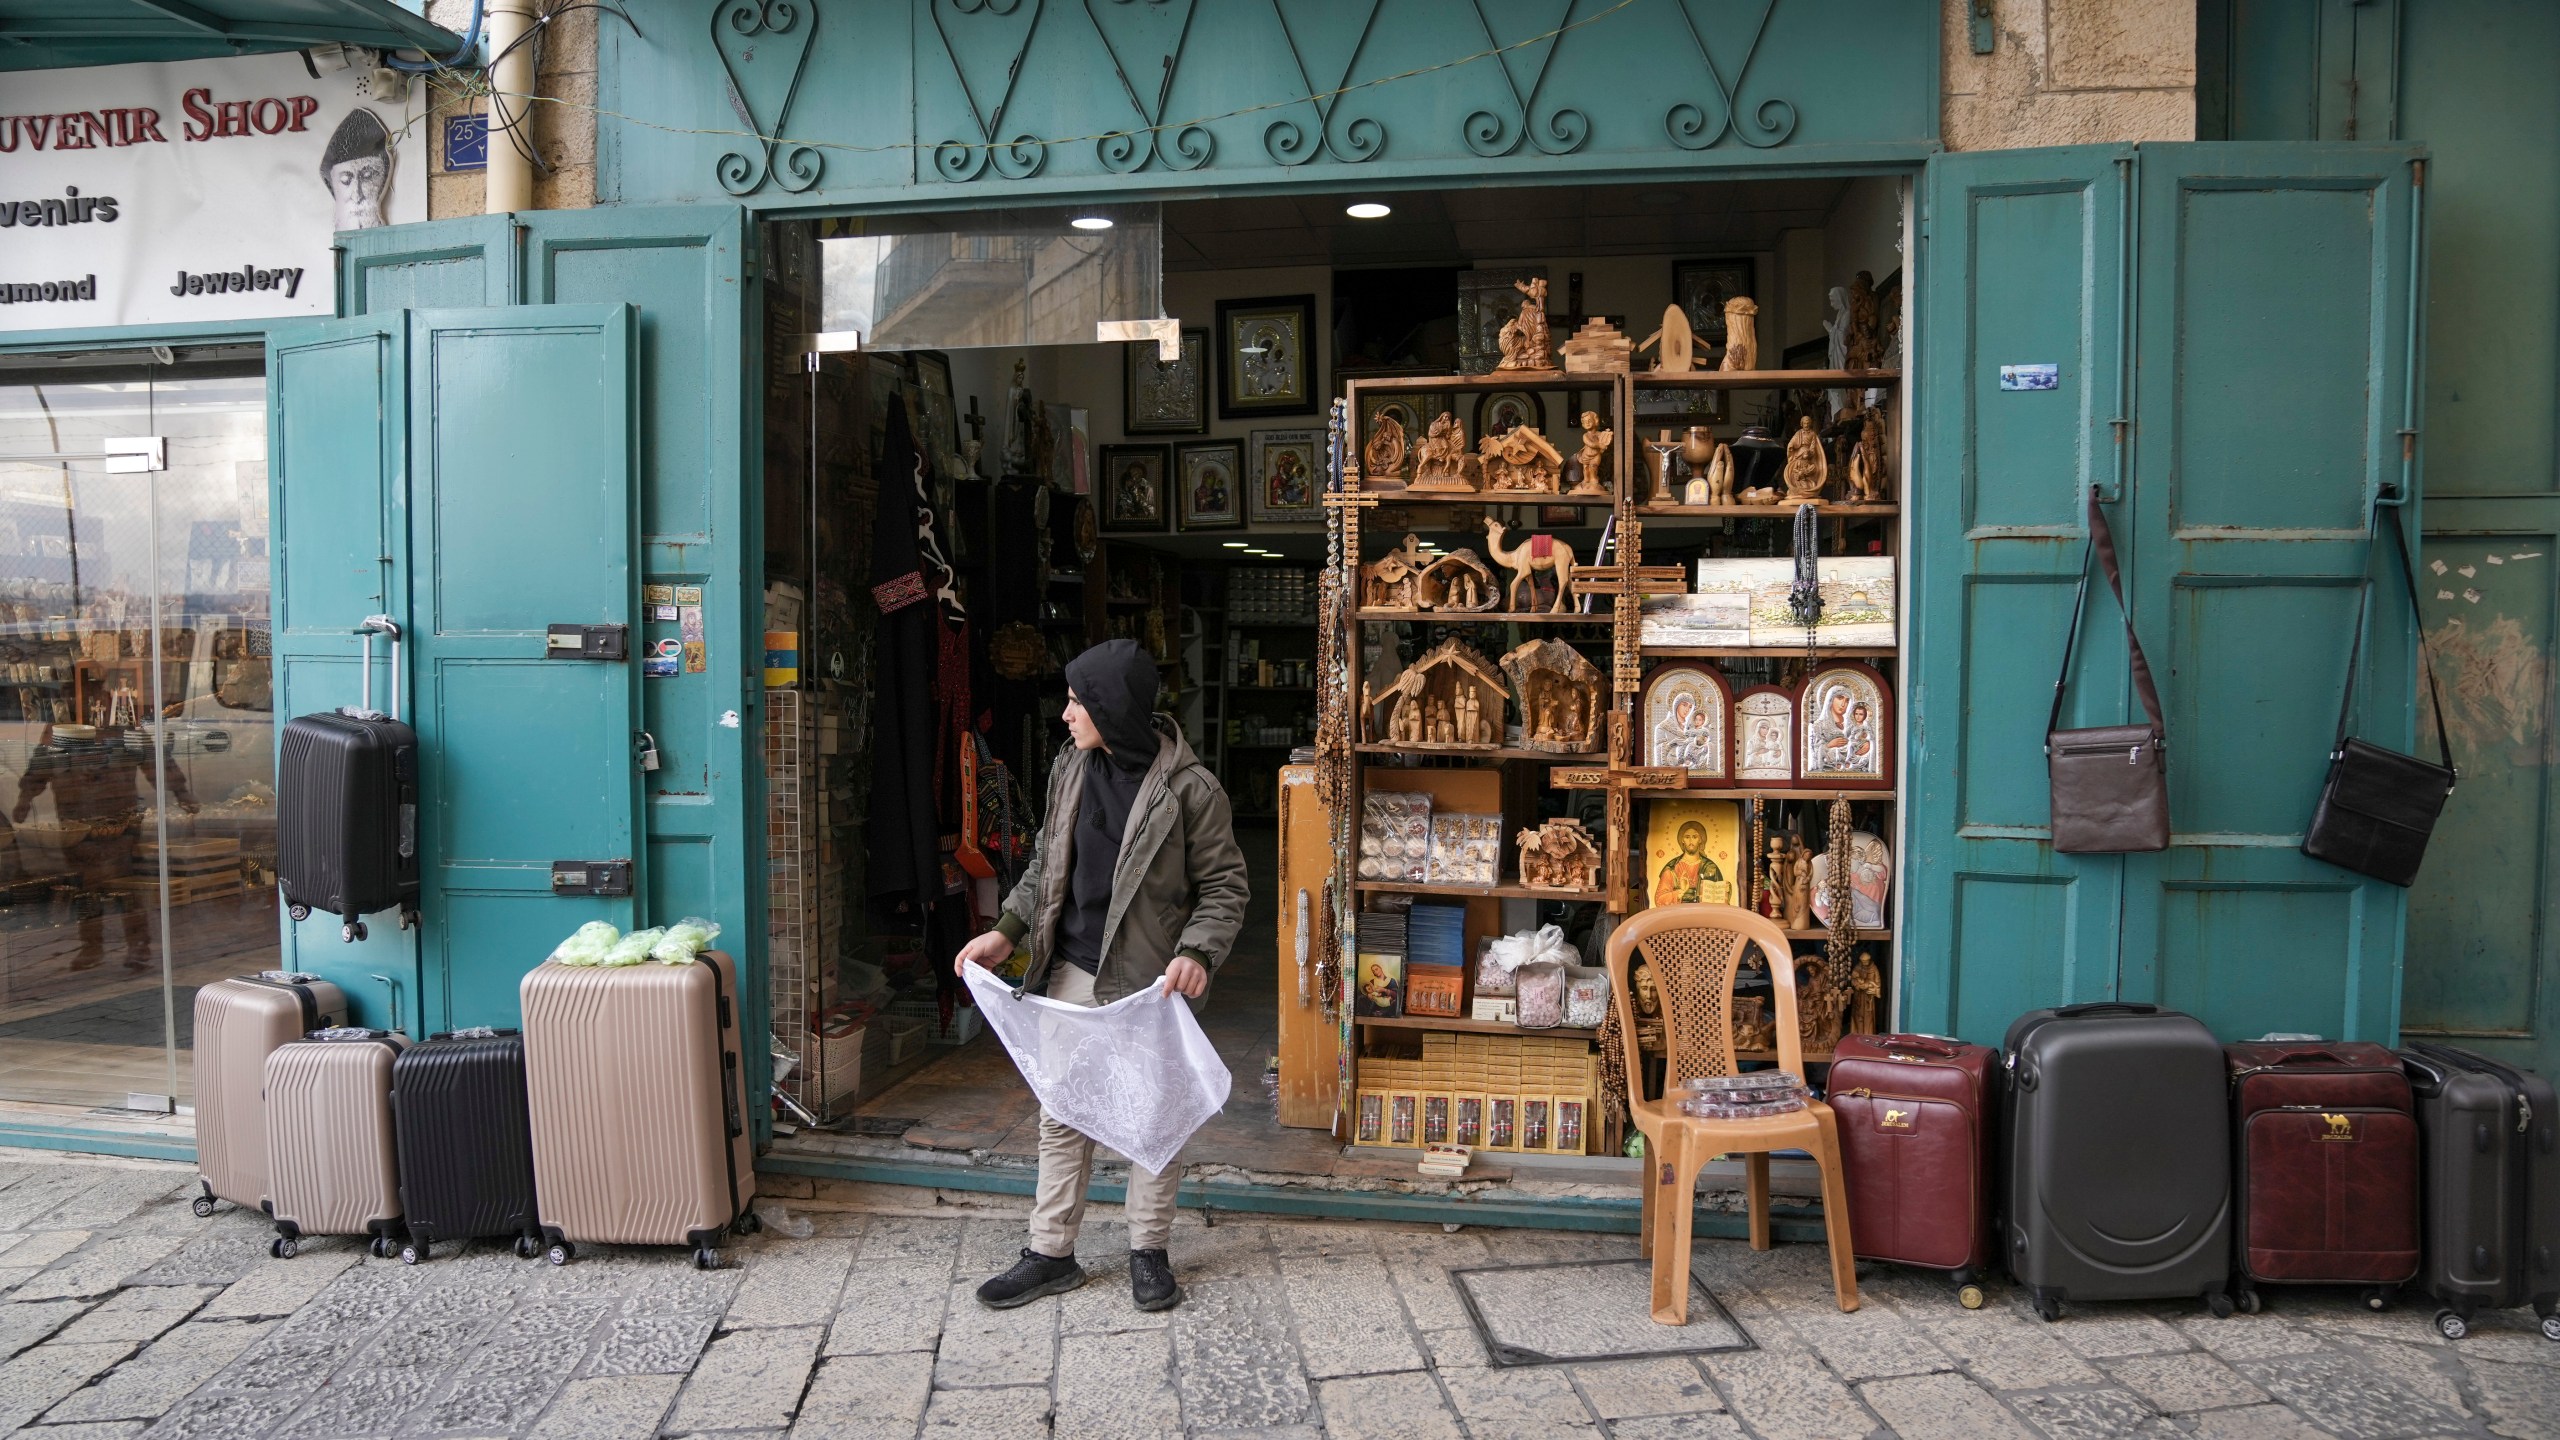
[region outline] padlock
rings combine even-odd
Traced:
[[[644,731],[639,733],[636,743],[639,769],[642,773],[656,772],[660,767],[660,755],[653,736],[648,732]]]

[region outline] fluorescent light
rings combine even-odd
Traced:
[[[1098,231],[1107,230],[1113,227],[1114,221],[1106,216],[1096,215],[1084,215],[1071,218],[1069,223],[1075,228],[1086,231]]]
[[[1223,548],[1234,549],[1250,549],[1249,543],[1241,541],[1222,542]]]
[[[1368,201],[1354,203],[1347,206],[1345,212],[1347,216],[1357,219],[1373,219],[1384,218],[1391,214],[1391,207],[1381,202]]]

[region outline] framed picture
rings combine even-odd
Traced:
[[[1795,693],[1775,686],[1761,685],[1743,690],[1734,700],[1734,778],[1740,786],[1787,788],[1795,783]]]
[[[1313,413],[1319,409],[1320,382],[1312,346],[1317,342],[1313,294],[1218,302],[1219,416],[1230,419]]]
[[[1180,331],[1180,357],[1170,364],[1161,360],[1153,340],[1124,343],[1124,433],[1128,435],[1199,434],[1207,430],[1207,376],[1208,330],[1186,327]]]
[[[1500,435],[1521,424],[1533,426],[1544,436],[1548,430],[1543,399],[1536,392],[1525,390],[1487,391],[1479,397],[1474,416],[1474,437],[1479,441],[1484,437]]]
[[[1741,904],[1745,872],[1742,850],[1741,806],[1734,800],[1647,800],[1642,893],[1648,906],[1689,903]]]
[[[1430,422],[1447,407],[1448,396],[1433,392],[1392,391],[1388,392],[1363,392],[1360,399],[1359,449],[1364,450],[1381,416],[1391,417],[1403,428],[1406,448],[1405,459],[1395,475],[1364,475],[1365,481],[1411,481],[1415,457]]]
[[[1323,432],[1311,429],[1253,431],[1249,434],[1248,517],[1255,523],[1313,522],[1322,519],[1321,505]]]
[[[1100,448],[1100,529],[1103,533],[1166,532],[1172,528],[1168,472],[1171,461],[1169,446],[1159,445],[1108,445]]]
[[[1243,445],[1235,440],[1182,443],[1174,447],[1174,480],[1179,528],[1184,531],[1236,528],[1243,526]]]
[[[1749,257],[1674,261],[1672,269],[1672,295],[1688,317],[1698,346],[1721,348],[1726,344],[1725,303],[1735,297],[1755,296],[1755,262]]]
[[[1720,786],[1731,784],[1731,747],[1726,729],[1731,716],[1731,690],[1720,671],[1707,665],[1667,664],[1656,667],[1645,680],[1640,706],[1643,765],[1684,769],[1692,786]]]
[[[1800,777],[1808,784],[1839,789],[1890,789],[1893,783],[1894,745],[1891,689],[1882,674],[1872,666],[1850,661],[1831,661],[1810,673],[1801,691],[1803,711],[1798,749]]]

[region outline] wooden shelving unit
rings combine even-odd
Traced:
[[[1799,391],[1886,391],[1887,433],[1898,438],[1899,371],[1784,370],[1673,375],[1536,372],[1457,376],[1401,376],[1349,381],[1342,489],[1355,503],[1340,506],[1346,591],[1357,594],[1360,567],[1398,534],[1363,535],[1378,506],[1403,507],[1426,532],[1435,507],[1466,506],[1503,510],[1572,506],[1588,515],[1587,526],[1609,521],[1613,549],[1604,557],[1578,556],[1582,565],[1641,565],[1648,539],[1736,532],[1735,521],[1793,521],[1795,504],[1698,506],[1650,501],[1640,494],[1643,442],[1657,431],[1636,418],[1636,390]],[[1458,397],[1505,389],[1579,393],[1605,414],[1616,437],[1608,459],[1611,494],[1606,497],[1409,492],[1400,479],[1372,484],[1361,472],[1363,395],[1418,392]],[[1636,708],[1647,666],[1657,660],[1710,659],[1787,667],[1810,658],[1804,648],[1648,646],[1641,641],[1641,597],[1630,589],[1597,601],[1592,612],[1546,613],[1353,610],[1346,615],[1344,643],[1357,671],[1367,629],[1392,622],[1430,626],[1486,624],[1549,628],[1590,653],[1609,678],[1607,750],[1571,757],[1518,748],[1460,750],[1382,742],[1355,732],[1345,801],[1352,809],[1355,846],[1370,757],[1415,755],[1472,757],[1492,767],[1582,767],[1605,767],[1616,777],[1637,768],[1641,726]],[[1652,800],[1678,798],[1743,801],[1747,850],[1755,812],[1773,832],[1793,817],[1812,848],[1822,849],[1822,808],[1834,800],[1889,807],[1900,804],[1900,789],[1839,789],[1816,785],[1717,787],[1658,792],[1613,778],[1607,790],[1604,890],[1595,897],[1620,914],[1641,906],[1642,807]],[[1838,539],[1863,554],[1882,530],[1885,553],[1897,553],[1908,484],[1907,458],[1894,464],[1888,499],[1872,503],[1826,498],[1816,508],[1827,545]],[[1556,892],[1507,883],[1486,887],[1358,881],[1354,892],[1513,900],[1562,898]],[[1450,1019],[1408,1017],[1352,1022],[1363,1028],[1558,1034]],[[1858,659],[1887,666],[1898,697],[1900,645],[1820,647],[1810,659]],[[1890,976],[1893,929],[1860,931],[1859,944],[1874,942]],[[1789,930],[1801,956],[1827,939],[1826,929]],[[1370,724],[1371,708],[1357,692],[1350,698],[1355,727]],[[1570,456],[1577,440],[1569,425],[1547,439]],[[1504,794],[1513,797],[1549,788],[1534,774]],[[1609,627],[1605,657],[1595,637],[1568,632]],[[1743,426],[1726,421],[1713,427],[1729,442]],[[1834,463],[1832,490],[1845,491],[1845,466]],[[1507,831],[1529,820],[1506,803]],[[1517,874],[1506,835],[1504,874]],[[1757,874],[1755,857],[1742,857],[1744,873]],[[1806,1055],[1808,1063],[1828,1063],[1825,1051]]]
[[[1480,1021],[1451,1017],[1355,1017],[1354,1023],[1363,1027],[1378,1029],[1426,1030],[1459,1033],[1596,1038],[1599,1032],[1596,1028],[1568,1027],[1526,1028],[1510,1023]]]

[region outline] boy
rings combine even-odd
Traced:
[[[1226,794],[1182,738],[1172,718],[1154,714],[1158,666],[1134,640],[1118,639],[1089,649],[1067,666],[1069,744],[1052,772],[1044,825],[1024,875],[1005,902],[996,927],[961,948],[955,964],[998,965],[1027,935],[1031,959],[1021,987],[1080,1007],[1107,1004],[1157,982],[1197,1003],[1231,948],[1246,910],[1248,886]],[[1017,1263],[978,1288],[980,1303],[1000,1310],[1079,1287],[1087,1277],[1074,1256],[1094,1141],[1043,1114],[1040,1125],[1039,1174],[1028,1245]],[[1126,1197],[1132,1298],[1141,1311],[1167,1310],[1182,1298],[1166,1254],[1182,1167],[1177,1159],[1156,1175],[1131,1165]]]

